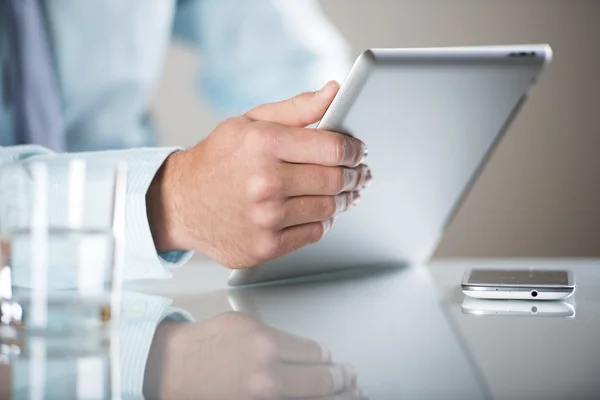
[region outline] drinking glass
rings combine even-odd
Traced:
[[[77,158],[59,159],[61,160],[35,161],[8,165],[0,168],[0,242],[3,281],[0,285],[4,290],[2,305],[2,322],[21,326],[29,332],[75,332],[83,330],[108,328],[117,316],[119,303],[124,244],[126,169],[125,164]],[[6,282],[8,275],[10,280],[10,286]]]
[[[0,365],[10,377],[10,388],[0,393],[10,393],[11,399],[29,399],[33,400],[54,399],[77,399],[86,400],[93,399],[104,400],[121,398],[121,379],[119,338],[116,331],[105,337],[97,335],[83,336],[77,342],[66,337],[29,335],[11,337],[4,334],[0,339]]]

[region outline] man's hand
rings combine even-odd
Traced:
[[[338,83],[331,82],[318,92],[302,94],[286,101],[259,106],[242,116],[229,119],[216,128],[207,139],[189,150],[173,154],[166,161],[151,186],[148,196],[148,211],[156,246],[159,251],[185,249],[198,250],[223,265],[235,269],[250,267],[284,255],[321,239],[331,227],[336,215],[356,205],[360,192],[371,179],[371,172],[366,165],[361,164],[367,153],[365,145],[357,139],[337,133],[304,128],[321,119],[339,89]]]
[[[11,364],[4,364],[2,359],[0,359],[0,395],[0,399],[12,399],[12,375],[13,373]],[[3,357],[0,354],[0,358]]]
[[[149,399],[235,399],[239,400],[274,399],[361,400],[365,398],[358,388],[356,374],[351,366],[333,363],[330,351],[318,343],[283,332],[267,326],[241,313],[226,313],[201,323],[186,323],[164,322],[157,328],[150,351],[145,371],[144,396]]]

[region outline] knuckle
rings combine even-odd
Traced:
[[[266,172],[263,172],[255,175],[248,180],[248,193],[252,201],[260,203],[278,196],[282,189],[283,185],[282,181],[274,174]]]
[[[275,257],[278,253],[280,246],[280,241],[277,234],[265,234],[264,235],[260,235],[254,246],[254,253],[257,258],[262,261],[269,260]]]
[[[249,382],[251,397],[259,399],[276,399],[280,397],[281,389],[278,380],[273,374],[268,371],[262,371],[254,373]]]
[[[251,119],[243,115],[238,115],[240,116],[235,116],[228,119],[220,124],[237,125],[235,126],[241,129],[245,129],[242,127],[250,126],[253,122]]]
[[[274,135],[274,131],[272,123],[264,121],[257,121],[249,124],[245,136],[245,142],[249,148],[259,152],[264,152],[268,151],[272,148]]]
[[[283,207],[278,204],[268,204],[270,205],[259,206],[255,207],[252,213],[252,221],[258,226],[262,228],[272,229],[279,227],[283,223],[285,216]]]
[[[278,358],[278,348],[272,336],[263,330],[257,330],[250,334],[249,343],[255,354],[259,355],[260,359],[265,361],[265,363],[270,363]]]

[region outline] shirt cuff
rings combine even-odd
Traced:
[[[125,265],[123,276],[125,280],[168,278],[172,276],[168,269],[185,264],[194,254],[188,251],[180,251],[158,254],[153,240],[147,216],[146,205],[146,195],[150,185],[156,174],[168,156],[182,149],[178,148],[144,148],[124,150],[57,154],[38,146],[15,146],[13,147],[0,147],[0,162],[4,163],[35,159],[45,161],[60,160],[64,161],[75,158],[81,158],[85,160],[99,160],[111,162],[125,161],[128,166],[125,225]],[[56,207],[64,212],[64,207]]]
[[[184,310],[171,308],[172,299],[138,293],[124,292],[121,304],[121,315],[118,327],[119,346],[121,379],[121,390],[124,399],[138,399],[142,397],[146,366],[151,346],[157,326],[166,318],[181,322],[192,321],[191,316]]]
[[[127,152],[128,172],[128,177],[126,225],[126,254],[124,276],[124,280],[171,278],[170,268],[181,266],[192,257],[193,252],[187,251],[176,251],[157,254],[147,217],[146,204],[146,194],[155,175],[168,156],[181,149],[175,148],[149,148],[145,149],[131,150]]]

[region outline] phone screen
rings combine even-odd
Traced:
[[[472,270],[469,279],[469,284],[494,285],[546,285],[569,286],[569,277],[567,271],[553,270]]]

